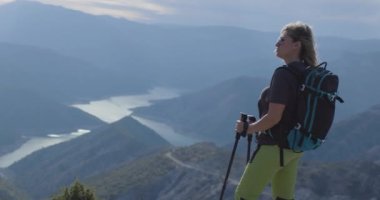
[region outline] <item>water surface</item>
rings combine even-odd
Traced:
[[[51,134],[46,137],[33,137],[31,138],[22,145],[19,148],[12,152],[4,155],[0,157],[0,168],[5,168],[22,159],[34,152],[53,145],[73,139],[79,136],[90,132],[90,130],[80,129],[76,130],[78,131],[72,133],[66,134]]]

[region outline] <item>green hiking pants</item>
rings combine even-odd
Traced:
[[[294,199],[295,187],[297,172],[297,168],[299,160],[302,157],[303,153],[296,153],[288,149],[283,149],[283,168],[280,164],[280,148],[276,145],[260,145],[256,151],[253,159],[246,167],[243,175],[235,192],[235,200],[257,200],[267,184],[271,182],[272,186],[272,193],[273,199],[279,198],[288,199]]]

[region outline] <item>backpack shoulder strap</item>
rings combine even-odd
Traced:
[[[291,67],[285,65],[280,67],[279,67],[275,70],[278,71],[276,70],[281,70],[281,69],[285,70],[289,72],[293,75],[294,75],[300,85],[301,84],[304,82],[304,74],[303,74],[299,71]]]

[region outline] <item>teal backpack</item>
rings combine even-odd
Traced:
[[[297,99],[297,122],[291,130],[287,132],[285,141],[289,148],[296,152],[302,152],[318,148],[324,141],[333,122],[335,111],[335,104],[337,100],[341,103],[344,102],[342,98],[338,96],[338,89],[339,79],[337,75],[326,69],[327,65],[327,62],[323,62],[316,67],[308,67],[305,71],[300,72],[290,66],[288,67],[279,67],[289,71],[298,78],[299,88]]]

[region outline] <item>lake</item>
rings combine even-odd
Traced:
[[[4,168],[8,167],[17,161],[22,159],[27,156],[36,151],[56,144],[70,140],[82,135],[90,132],[90,130],[80,129],[79,129],[75,132],[74,132],[66,134],[49,134],[48,136],[44,137],[33,137],[28,140],[22,145],[19,148],[12,152],[4,155],[0,157],[0,168]]]
[[[81,109],[83,111],[95,116],[103,121],[108,123],[112,123],[132,114],[132,110],[131,109],[139,107],[150,106],[153,100],[158,100],[169,99],[174,98],[179,96],[179,92],[177,90],[158,87],[151,90],[149,90],[146,94],[134,95],[117,96],[104,99],[97,100],[91,101],[87,103],[81,104],[75,104],[71,106]]]
[[[158,122],[139,117],[133,115],[133,111],[130,109],[146,106],[150,106],[154,100],[158,100],[169,99],[174,98],[179,96],[179,91],[172,89],[162,88],[158,87],[151,90],[149,90],[146,94],[136,95],[118,96],[99,100],[91,101],[87,103],[83,104],[76,104],[72,106],[82,110],[88,113],[97,117],[107,123],[112,123],[122,118],[127,116],[131,116],[142,124],[152,129],[153,130],[170,143],[175,146],[184,146],[199,142],[198,140],[184,136],[175,132],[172,128],[165,124]]]
[[[144,94],[118,96],[96,100],[81,104],[74,104],[72,106],[82,110],[108,123],[112,123],[119,120],[124,117],[131,116],[139,122],[155,131],[163,138],[173,145],[176,146],[180,146],[189,145],[198,142],[198,140],[186,137],[175,132],[172,128],[165,124],[134,116],[131,109],[144,106],[150,106],[154,100],[158,100],[174,98],[179,96],[179,91],[171,89],[156,87]],[[0,157],[0,168],[4,168],[8,167],[19,160],[38,150],[73,139],[79,136],[90,132],[90,130],[79,129],[76,132],[59,134],[54,133],[50,134],[45,137],[33,137],[28,140],[16,150]]]

